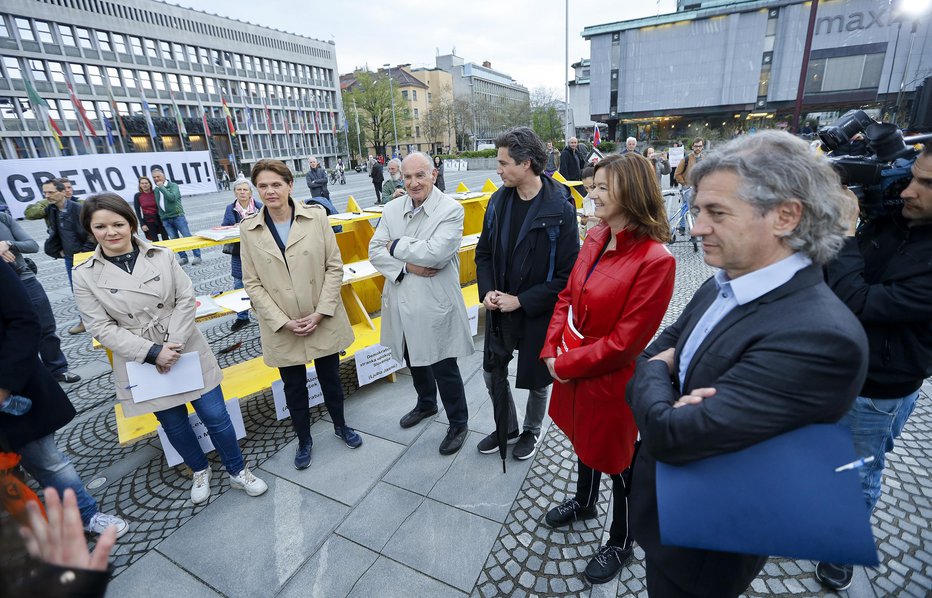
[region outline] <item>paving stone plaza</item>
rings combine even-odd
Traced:
[[[534,458],[522,462],[509,458],[505,475],[496,455],[480,455],[474,445],[494,428],[492,406],[481,375],[482,321],[474,355],[460,361],[470,410],[469,435],[461,452],[449,458],[436,451],[447,427],[444,414],[405,430],[397,422],[414,404],[414,390],[405,369],[393,384],[384,379],[357,389],[352,361],[343,365],[347,423],[362,435],[365,445],[353,452],[334,436],[323,405],[313,412],[314,461],[309,469],[297,472],[292,465],[296,441],[288,421],[276,421],[271,391],[241,402],[248,438],[241,443],[246,461],[269,485],[268,493],[256,499],[232,491],[213,454],[213,493],[209,502],[196,507],[189,501],[190,471],[166,465],[156,437],[121,448],[117,440],[113,411],[113,382],[104,352],[92,350],[89,335],[68,336],[67,331],[78,319],[62,263],[39,255],[40,280],[50,296],[70,367],[84,379],[65,388],[80,415],[56,436],[103,509],[125,518],[131,526],[114,551],[115,576],[108,597],[279,597],[647,596],[641,549],[613,583],[592,587],[581,573],[602,540],[611,497],[607,479],[603,479],[599,518],[554,531],[541,522],[546,511],[574,490],[575,456],[566,437],[546,420],[544,437]],[[872,520],[882,563],[876,570],[856,569],[855,583],[843,594],[853,597],[932,595],[932,381],[927,383],[895,452],[889,456],[883,495]],[[814,563],[773,558],[750,587],[746,596],[829,596],[813,578]],[[261,355],[256,324],[231,334],[229,317],[201,325],[222,367]],[[711,271],[689,244],[670,247],[677,259],[676,290],[663,325],[671,323]],[[200,295],[232,289],[229,260],[217,247],[205,251],[202,265],[185,267]],[[232,191],[184,199],[192,231],[218,225]],[[349,173],[347,186],[330,187],[336,206],[343,208],[351,192],[364,207],[374,203],[374,192],[366,174]],[[446,174],[448,190],[461,181],[477,190],[487,178],[501,182],[493,171]],[[41,243],[45,237],[43,222],[23,222],[25,229]],[[1,520],[3,543],[15,542],[7,520]],[[14,566],[22,556],[4,550],[4,567]],[[297,198],[309,197],[303,178],[294,185]],[[514,395],[521,415],[526,391]]]

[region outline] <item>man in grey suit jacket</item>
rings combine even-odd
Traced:
[[[735,139],[694,167],[691,181],[697,190],[693,207],[697,219],[691,234],[702,238],[706,263],[722,269],[701,287],[676,322],[645,350],[626,394],[643,440],[636,458],[630,504],[633,535],[646,553],[647,585],[650,596],[703,596],[725,598],[741,594],[763,567],[767,557],[667,546],[660,542],[655,475],[656,460],[677,465],[741,449],[811,423],[838,421],[851,405],[866,375],[867,349],[865,333],[855,317],[824,283],[820,266],[832,258],[843,240],[846,204],[838,178],[825,161],[811,153],[805,143],[785,133],[773,131]]]

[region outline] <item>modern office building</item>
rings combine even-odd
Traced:
[[[207,149],[202,114],[209,115],[210,143],[218,167],[246,171],[259,158],[282,159],[297,171],[305,170],[308,155],[317,155],[327,167],[336,161],[341,110],[334,42],[327,42],[151,0],[3,0],[0,17],[0,159],[131,151],[181,151],[185,149]],[[69,85],[86,113],[87,125],[69,94]],[[51,116],[60,130],[61,149],[47,117]],[[30,99],[30,84],[47,108],[36,106],[37,98]],[[155,130],[151,131],[143,111],[146,104]],[[178,134],[178,113],[188,135]],[[113,144],[107,138],[108,122]],[[127,130],[124,137],[119,120]]]
[[[586,27],[581,35],[590,41],[590,114],[593,120],[607,123],[613,139],[635,134],[640,138],[670,139],[713,130],[726,136],[754,128],[790,125],[802,70],[811,3],[798,0],[680,0],[675,13]],[[896,117],[904,124],[917,86],[932,74],[932,34],[930,14],[910,15],[900,10],[901,3],[884,0],[824,0],[819,2],[805,77],[802,113],[824,124],[850,108],[869,108],[878,119]]]
[[[589,59],[583,59],[571,65],[574,70],[574,78],[568,82],[568,90],[571,120],[574,127],[574,133],[578,138],[586,140],[590,139],[594,132],[595,123],[591,120],[589,107],[590,103],[590,97],[589,93],[591,64]]]
[[[512,115],[519,114],[530,105],[530,95],[527,88],[519,84],[509,75],[492,69],[491,62],[485,61],[480,65],[466,62],[454,54],[436,56],[436,67],[451,73],[454,97],[468,101],[472,115],[471,135],[476,146],[483,144],[491,144],[497,135],[515,124]]]

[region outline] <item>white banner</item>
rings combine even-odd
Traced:
[[[206,427],[196,413],[190,413],[188,419],[202,450],[206,454],[215,450]],[[246,432],[238,398],[230,398],[225,404],[238,440],[246,437]],[[161,425],[156,430],[169,466],[174,466],[183,462],[183,458],[169,441]]]
[[[457,160],[448,159],[444,161],[444,172],[454,172],[459,171],[459,161]]]
[[[151,176],[151,169],[159,167],[164,171],[166,179],[178,183],[183,196],[187,196],[217,191],[216,178],[209,152],[205,151],[130,153],[124,154],[94,154],[34,159],[0,160],[0,195],[10,210],[14,218],[22,217],[27,205],[43,198],[41,185],[50,179],[62,177],[71,179],[75,198],[80,199],[100,192],[115,192],[130,203],[138,189],[138,179],[142,176]]]
[[[681,161],[683,160],[684,156],[684,147],[670,147],[668,150],[668,158],[671,168],[676,168]]]
[[[324,403],[323,393],[320,386],[316,370],[313,366],[306,366],[307,376],[307,386],[309,398],[308,406],[311,407]],[[271,389],[273,393],[273,398],[276,410],[276,420],[283,420],[290,417],[290,413],[287,405],[283,387],[283,382],[279,379],[272,383]]]
[[[403,368],[398,362],[393,359],[390,348],[378,344],[358,350],[354,355],[359,386],[363,386]]]

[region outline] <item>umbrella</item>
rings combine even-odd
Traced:
[[[507,440],[510,424],[510,390],[507,376],[504,380],[493,376],[489,390],[493,406],[493,416],[495,421],[499,452],[502,460],[503,473],[506,473]],[[502,367],[506,368],[511,358],[510,354],[506,355],[503,342],[500,319],[503,315],[496,311],[487,311],[486,316],[489,320],[484,352],[483,366],[486,371],[491,371]]]

